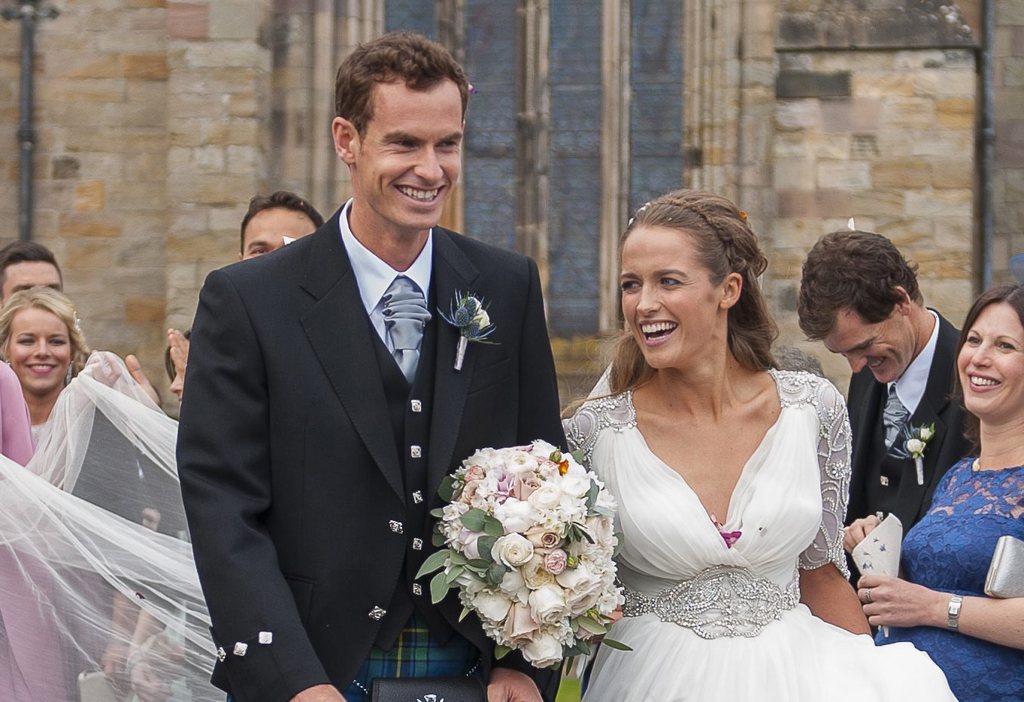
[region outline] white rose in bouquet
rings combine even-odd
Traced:
[[[501,621],[507,615],[512,604],[510,600],[503,595],[485,589],[480,591],[470,599],[472,605],[482,616],[495,621]]]
[[[497,561],[511,568],[523,565],[530,561],[534,555],[534,548],[532,543],[519,533],[512,533],[499,538],[492,549],[492,554]]]
[[[494,516],[500,523],[506,533],[521,533],[527,531],[533,523],[533,508],[529,502],[512,499],[508,499],[494,508]]]
[[[553,582],[543,585],[529,594],[529,605],[534,620],[541,624],[555,624],[568,614],[568,608],[564,591],[560,586]]]
[[[560,504],[562,497],[562,491],[559,486],[548,483],[543,485],[529,496],[528,500],[530,505],[542,512],[553,510]]]
[[[547,667],[561,662],[563,658],[563,644],[559,639],[548,633],[540,633],[523,646],[521,650],[525,658],[537,667]]]

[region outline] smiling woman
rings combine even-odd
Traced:
[[[756,280],[767,264],[744,214],[725,198],[701,191],[675,191],[642,206],[623,234],[620,280],[625,327],[611,371],[610,392],[586,402],[566,424],[566,437],[618,499],[622,549],[617,560],[626,598],[622,618],[608,634],[632,647],[632,654],[599,651],[585,701],[610,702],[680,699],[820,699],[857,700],[952,699],[939,670],[910,645],[889,648],[882,656],[867,635],[868,627],[846,575],[842,527],[849,484],[849,425],[842,396],[827,380],[807,373],[777,371],[769,348],[776,332]],[[741,659],[744,674],[737,676],[733,667]]]
[[[0,313],[0,352],[9,363],[20,381],[30,412],[33,427],[45,424],[58,397],[68,382],[83,367],[90,351],[80,329],[75,308],[69,299],[61,293],[48,288],[36,287],[13,294]]]
[[[1024,539],[1024,286],[1006,284],[987,291],[976,300],[965,321],[958,346],[957,365],[958,393],[967,412],[968,436],[976,444],[977,456],[968,456],[949,469],[937,487],[926,515],[906,534],[903,544],[899,578],[866,574],[858,583],[863,609],[873,625],[888,627],[890,635],[876,637],[879,644],[909,641],[929,654],[947,675],[951,687],[961,702],[1024,698],[1024,597],[1000,599],[985,594],[985,583],[998,539],[1005,534]]]

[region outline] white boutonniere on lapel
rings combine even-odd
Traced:
[[[455,371],[461,371],[469,342],[497,344],[486,339],[495,331],[496,327],[492,322],[486,310],[486,306],[483,300],[469,293],[464,295],[457,290],[455,296],[450,305],[447,315],[439,309],[440,317],[459,331],[459,338],[454,365]]]
[[[924,484],[923,457],[928,444],[935,434],[935,426],[934,422],[928,425],[908,426],[905,431],[907,437],[904,443],[905,450],[914,461],[915,465],[917,482],[919,486]]]

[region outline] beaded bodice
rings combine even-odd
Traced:
[[[731,498],[727,521],[716,527],[685,480],[650,451],[638,427],[631,392],[587,401],[564,426],[571,447],[582,451],[586,462],[600,475],[619,502],[618,520],[623,544],[619,560],[620,578],[631,593],[632,611],[655,613],[664,621],[685,622],[699,635],[754,635],[770,619],[796,604],[796,567],[816,568],[831,562],[845,574],[842,528],[849,485],[850,429],[842,396],[827,380],[806,373],[772,371],[781,404],[780,416],[745,464]],[[693,618],[683,605],[709,598],[729,611]],[[734,544],[724,542],[720,529],[741,534]]]

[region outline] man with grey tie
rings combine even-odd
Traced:
[[[840,231],[822,237],[812,248],[804,264],[798,300],[799,325],[810,340],[821,340],[829,351],[845,356],[853,372],[847,397],[852,433],[852,473],[845,545],[848,552],[863,537],[865,522],[873,524],[882,516],[894,512],[908,531],[927,511],[936,486],[948,468],[970,451],[964,435],[964,410],[953,397],[958,330],[936,312],[924,306],[915,271],[891,241],[881,235],[859,231]],[[906,441],[934,425],[934,433],[925,444],[919,472]]]
[[[486,688],[488,702],[539,702],[550,698],[558,675],[531,669],[517,653],[495,661],[494,648],[474,614],[464,618],[455,592],[435,606],[417,570],[432,552],[430,511],[442,505],[436,491],[442,479],[478,448],[522,445],[538,438],[563,446],[556,381],[536,264],[522,256],[483,244],[437,226],[458,177],[469,85],[461,68],[444,48],[418,35],[394,32],[360,46],[343,62],[336,79],[332,145],[351,175],[352,197],[316,232],[272,254],[211,273],[204,286],[191,339],[188,392],[184,395],[179,432],[179,472],[197,563],[219,656],[212,679],[237,702],[360,702],[378,686],[412,685],[400,699],[427,698],[436,684],[474,686],[475,692],[448,693],[446,699],[478,700]],[[489,321],[488,343],[461,343],[466,330],[445,318],[469,296],[484,302]]]

